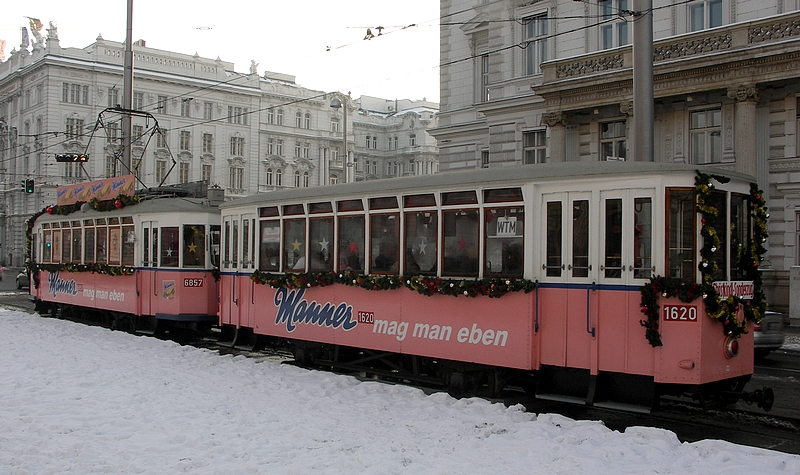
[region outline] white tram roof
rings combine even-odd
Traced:
[[[127,206],[121,209],[116,209],[108,211],[99,211],[92,209],[88,203],[82,206],[80,210],[67,215],[43,214],[37,219],[36,224],[47,222],[54,222],[78,220],[97,218],[112,218],[126,216],[136,216],[144,214],[185,213],[204,213],[219,214],[218,206],[210,205],[208,199],[202,198],[170,197],[144,200],[134,205]]]
[[[317,199],[339,199],[347,197],[392,195],[417,190],[452,190],[460,186],[471,188],[482,188],[486,185],[494,187],[531,182],[574,181],[581,179],[589,179],[638,176],[645,180],[648,176],[685,175],[695,176],[697,170],[710,174],[720,175],[745,183],[756,182],[754,177],[734,171],[704,166],[682,164],[647,162],[565,162],[520,166],[514,166],[441,173],[437,174],[363,181],[352,183],[304,188],[294,188],[257,194],[229,201],[220,205],[221,210],[269,202],[310,201]]]

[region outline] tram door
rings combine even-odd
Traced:
[[[600,235],[599,270],[598,281],[601,285],[598,300],[596,321],[598,327],[599,371],[637,372],[636,365],[643,365],[640,371],[645,371],[648,363],[628,355],[648,354],[648,351],[638,351],[640,346],[645,344],[644,331],[639,322],[642,318],[640,311],[641,295],[639,289],[654,275],[653,244],[653,210],[655,193],[653,189],[604,190],[600,194],[599,225]]]
[[[159,298],[158,280],[159,236],[159,229],[157,221],[144,221],[142,224],[142,262],[143,271],[139,273],[141,280],[139,287],[142,298],[140,299],[142,308],[140,310],[142,315],[154,315]]]
[[[565,193],[545,193],[542,197],[542,215],[544,222],[542,227],[542,272],[539,311],[541,334],[541,364],[553,366],[590,369],[592,360],[593,324],[591,316],[593,285],[596,279],[596,266],[592,263],[597,251],[595,231],[597,227],[597,212],[593,208],[592,192],[569,192]]]
[[[220,300],[220,310],[223,317],[221,324],[231,324],[239,326],[239,315],[240,311],[239,304],[241,293],[240,283],[238,279],[239,255],[239,235],[240,217],[236,215],[224,216],[222,227],[222,271],[223,277],[221,281]]]

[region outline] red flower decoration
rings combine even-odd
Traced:
[[[123,208],[124,205],[123,205],[122,201],[118,199],[118,200],[115,201],[114,204],[117,209],[119,209]]]

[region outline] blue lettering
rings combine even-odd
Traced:
[[[77,287],[74,280],[65,280],[59,278],[59,272],[55,272],[50,274],[48,278],[49,287],[49,291],[55,299],[58,293],[61,293],[73,296],[77,295]]]
[[[357,327],[357,321],[353,320],[352,306],[344,302],[335,307],[332,303],[327,302],[322,306],[315,301],[309,302],[303,298],[306,289],[293,290],[283,289],[277,289],[274,298],[274,303],[278,309],[275,321],[276,325],[284,324],[288,332],[293,332],[298,324],[325,326],[336,329],[341,327],[345,332]]]

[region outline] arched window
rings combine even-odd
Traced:
[[[301,112],[297,112],[296,115],[296,122],[295,126],[298,128],[301,128],[302,126],[302,114]]]
[[[303,187],[309,187],[309,174],[306,170],[303,175]]]
[[[311,115],[310,113],[306,113],[304,117],[303,128],[308,129],[312,128],[311,127]]]
[[[268,185],[272,185],[273,183],[273,179],[272,174],[273,176],[273,171],[271,168],[267,168],[266,173],[266,184]]]
[[[300,187],[300,172],[296,170],[295,175],[294,186],[296,187]]]
[[[278,168],[275,172],[275,186],[282,186],[282,171],[279,169]]]

